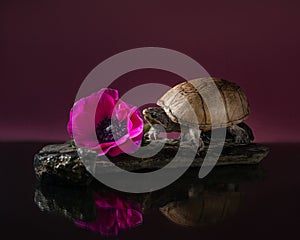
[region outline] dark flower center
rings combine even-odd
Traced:
[[[96,133],[99,143],[111,142],[116,140],[113,138],[115,137],[117,141],[118,139],[127,134],[127,123],[123,121],[121,121],[121,122],[116,119],[112,119],[107,117],[108,118],[103,119],[96,127]],[[114,137],[113,134],[113,132],[114,133]]]

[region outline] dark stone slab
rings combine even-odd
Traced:
[[[71,143],[68,142],[63,144],[48,145],[41,149],[39,153],[34,156],[34,168],[35,174],[37,178],[40,182],[61,185],[72,185],[81,186],[89,184],[93,178],[89,172],[86,169],[84,165],[78,156],[76,149],[72,147]]]
[[[77,185],[88,185],[92,179],[91,175],[86,169],[87,164],[83,164],[86,158],[92,158],[96,159],[97,168],[106,173],[118,172],[118,168],[111,168],[111,163],[104,158],[97,157],[95,152],[87,149],[78,149],[81,152],[82,162],[76,149],[68,142],[63,144],[58,144],[45,146],[40,152],[35,155],[34,166],[36,176],[39,181],[49,183],[61,184],[66,185],[70,184]],[[145,158],[138,158],[124,154],[109,159],[117,166],[128,171],[144,171],[158,169],[163,167],[169,163],[173,159],[177,152],[179,145],[178,140],[172,140],[168,139],[160,152],[153,157]],[[242,165],[257,164],[269,153],[269,148],[261,144],[253,143],[246,145],[238,145],[231,143],[226,143],[218,160],[216,166],[235,165]],[[196,156],[191,166],[192,167],[200,167],[202,164],[207,151],[207,146],[204,151],[199,152]],[[187,156],[183,154],[180,158],[180,160],[176,167],[185,167],[186,165]],[[185,152],[189,152],[189,146],[185,146]]]
[[[156,155],[150,158],[136,158],[124,155],[121,155],[116,158],[112,159],[117,166],[121,168],[125,169],[129,171],[135,171],[145,169],[158,169],[163,167],[169,163],[174,157],[177,152],[179,145],[179,141],[175,140],[168,139],[165,144],[162,150]],[[267,156],[269,149],[268,147],[260,144],[255,143],[251,143],[247,145],[238,145],[231,143],[225,143],[221,154],[216,165],[216,166],[238,164],[238,165],[251,164],[258,164],[263,158]],[[191,167],[198,167],[202,166],[205,157],[208,149],[207,145],[204,150],[200,152],[196,155]],[[183,153],[176,167],[182,167],[186,166],[186,161],[188,157],[189,159],[189,154],[186,155]],[[185,148],[185,152],[193,151],[192,146],[186,145]],[[99,159],[99,165],[102,165],[101,159]]]

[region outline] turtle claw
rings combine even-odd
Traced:
[[[248,136],[246,135],[242,135],[244,136],[236,136],[235,139],[235,143],[238,144],[249,144],[250,142],[250,140]]]
[[[149,131],[144,134],[146,135],[144,135],[146,139],[151,140],[156,140],[158,139],[159,131],[159,130],[152,126]]]
[[[184,133],[180,136],[180,141],[183,141],[183,144],[188,146],[189,147],[197,147],[197,151],[199,152],[203,150],[204,150],[205,146],[203,141],[201,137],[200,138],[201,133],[199,129],[199,131],[196,131],[192,129],[191,128],[188,132]]]
[[[205,145],[202,139],[200,137],[199,143],[199,147],[198,151],[203,151],[205,147]]]

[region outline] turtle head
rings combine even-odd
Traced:
[[[144,109],[143,112],[144,119],[151,125],[152,125],[156,124],[161,125],[166,129],[168,127],[168,123],[171,121],[163,109],[158,107],[151,107]]]

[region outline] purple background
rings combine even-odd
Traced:
[[[36,1],[7,0],[0,3],[0,60],[1,64],[0,125],[0,141],[17,140],[36,140],[55,141],[68,139],[66,128],[69,110],[72,105],[81,82],[94,67],[107,58],[115,54],[132,48],[153,46],[173,49],[186,54],[198,61],[211,75],[224,78],[237,83],[242,86],[248,96],[252,112],[247,122],[253,128],[257,142],[300,141],[300,129],[298,125],[300,119],[299,104],[299,45],[300,39],[299,24],[300,20],[299,9],[299,1],[280,1],[276,0],[246,1],[233,0],[223,1],[173,1],[121,1],[80,1],[68,0]],[[181,80],[172,74],[156,70],[142,70],[124,75],[116,84],[121,93],[138,83],[156,81],[162,81],[171,85]]]

